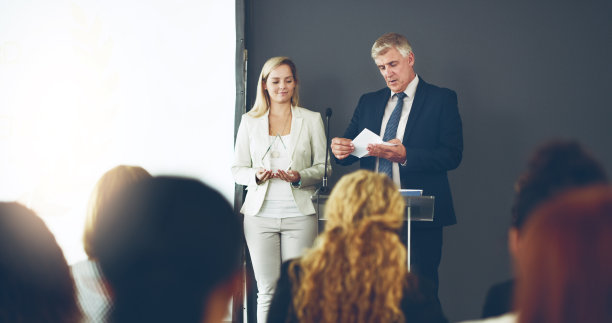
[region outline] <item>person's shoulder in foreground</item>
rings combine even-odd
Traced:
[[[459,323],[514,323],[518,322],[518,317],[516,313],[512,312],[511,313],[507,313],[499,316],[496,316],[478,320],[463,321]]]

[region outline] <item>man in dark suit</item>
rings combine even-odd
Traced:
[[[360,167],[364,169],[387,173],[399,187],[409,189],[422,189],[424,195],[435,195],[434,218],[433,223],[414,223],[411,227],[411,271],[434,284],[437,295],[438,277],[437,272],[441,257],[442,243],[442,227],[456,223],[451,193],[447,175],[447,171],[457,168],[461,162],[463,147],[462,124],[458,109],[456,92],[427,83],[414,72],[415,59],[410,45],[404,36],[394,33],[388,33],[377,39],[372,48],[372,56],[388,87],[375,92],[364,94],[360,99],[349,125],[342,138],[333,138],[331,148],[338,164],[350,165],[359,159],[351,154],[354,150],[352,140],[366,128],[381,136],[387,144],[371,144],[367,147],[369,156],[360,159]]]

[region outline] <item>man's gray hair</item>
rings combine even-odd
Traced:
[[[410,44],[407,39],[403,35],[396,33],[386,33],[378,38],[373,45],[371,51],[371,55],[373,59],[376,59],[378,56],[383,55],[391,48],[396,48],[404,58],[412,52],[412,48]]]

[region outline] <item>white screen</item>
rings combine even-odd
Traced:
[[[191,0],[182,1],[56,0],[0,1],[0,201],[19,201],[36,211],[53,231],[69,262],[73,263],[86,257],[81,244],[86,204],[94,184],[105,171],[119,164],[142,166],[154,175],[166,174],[195,177],[218,189],[229,201],[233,201],[233,181],[230,170],[233,150],[235,87],[235,1],[213,1]]]

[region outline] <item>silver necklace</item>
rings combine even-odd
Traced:
[[[292,111],[290,110],[285,119],[283,128],[281,132],[276,134],[277,136],[281,136],[282,133],[285,133],[285,131],[289,122],[288,122],[292,114]],[[269,133],[273,132],[272,131],[272,129],[269,121]]]

